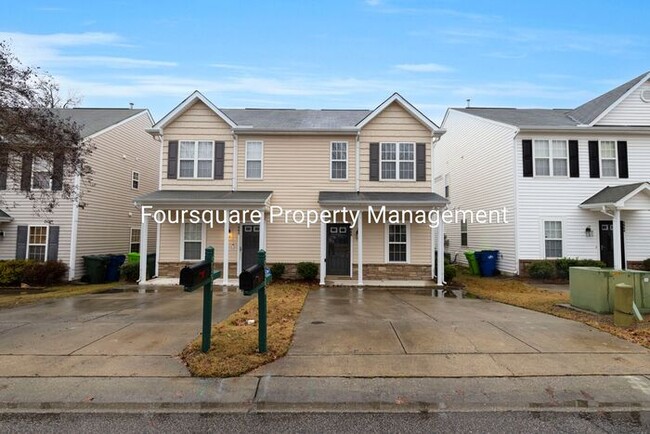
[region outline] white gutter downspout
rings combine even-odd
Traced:
[[[357,132],[356,138],[355,153],[355,190],[357,193],[360,192],[360,132]]]
[[[517,157],[517,137],[521,129],[516,128],[514,132],[513,143],[513,155],[514,187],[514,211],[513,209],[514,217],[514,232],[515,254],[515,274],[520,275],[520,269],[519,260],[520,256],[519,249],[519,225],[518,198],[519,188],[518,184]]]
[[[156,250],[155,273],[155,277],[159,277],[159,273],[161,238],[161,224],[156,222]],[[159,175],[159,184],[158,189],[162,191],[163,167],[163,156],[164,140],[163,131],[161,128],[160,133],[160,139],[161,143],[160,150]],[[141,240],[142,243],[142,237]]]
[[[233,132],[233,146],[232,169],[232,191],[237,191],[238,185],[237,186],[238,163],[238,135]]]
[[[73,199],[72,204],[71,229],[69,260],[69,271],[68,280],[71,281],[76,278],[76,264],[78,231],[79,215],[79,195],[81,194],[80,187],[81,182],[80,175],[75,175],[73,183],[77,196]]]
[[[431,228],[430,235],[431,266],[431,279],[433,280],[436,275],[436,260],[435,253],[436,249],[435,238],[436,237],[435,232],[433,228]],[[432,135],[431,148],[431,191],[435,194],[435,169],[434,152],[435,148],[438,138],[434,135]]]

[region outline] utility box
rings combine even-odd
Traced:
[[[243,291],[244,295],[250,296],[257,291],[261,285],[265,283],[265,271],[264,266],[257,264],[246,269],[240,273],[239,278],[239,288]]]
[[[615,300],[615,288],[617,284],[626,284],[632,286],[634,302],[642,313],[650,312],[650,272],[631,270],[617,270],[594,267],[571,267],[569,272],[570,276],[570,302],[572,306],[598,313],[607,314],[614,312]]]

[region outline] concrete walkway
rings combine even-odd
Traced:
[[[202,290],[187,294],[178,287],[148,288],[144,294],[131,290],[58,299],[17,308],[0,310],[0,377],[40,377],[135,376],[168,377],[189,376],[187,369],[176,356],[201,331],[202,311]],[[213,321],[220,321],[249,300],[238,292],[232,291],[225,293],[216,289],[214,296]]]
[[[435,298],[426,292],[371,290],[329,288],[310,292],[297,326],[294,342],[286,357],[252,372],[251,376],[350,377],[493,377],[516,376],[614,375],[650,375],[650,351],[580,323],[491,301],[471,299]]]

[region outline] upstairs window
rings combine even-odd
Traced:
[[[185,140],[179,142],[179,178],[192,178],[213,179],[214,155],[214,142],[210,141],[189,141]]]
[[[139,189],[139,187],[140,177],[139,172],[132,172],[132,189]]]
[[[245,178],[248,179],[262,179],[263,173],[263,141],[246,141],[246,155]]]
[[[50,190],[52,186],[51,172],[52,168],[52,164],[48,160],[36,157],[33,161],[32,166],[32,189],[37,190]]]
[[[553,176],[564,177],[568,176],[568,140],[534,140],[534,154],[535,176]]]
[[[380,162],[380,180],[415,180],[415,160],[414,143],[381,143]]]
[[[450,198],[450,175],[448,174],[446,174],[444,178],[444,192],[445,198]]]
[[[601,175],[603,177],[617,177],[617,160],[616,141],[600,141],[600,153]]]
[[[346,180],[348,176],[347,175],[348,155],[347,148],[348,145],[347,142],[332,142],[330,154],[331,158],[331,179],[336,180]]]

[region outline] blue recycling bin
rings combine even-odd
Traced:
[[[481,276],[486,277],[490,277],[495,275],[497,267],[496,267],[499,250],[486,250],[482,251],[474,252],[478,263]]]
[[[111,255],[106,269],[106,273],[105,280],[108,282],[114,282],[119,281],[120,275],[120,268],[124,263],[126,259],[126,255]]]

